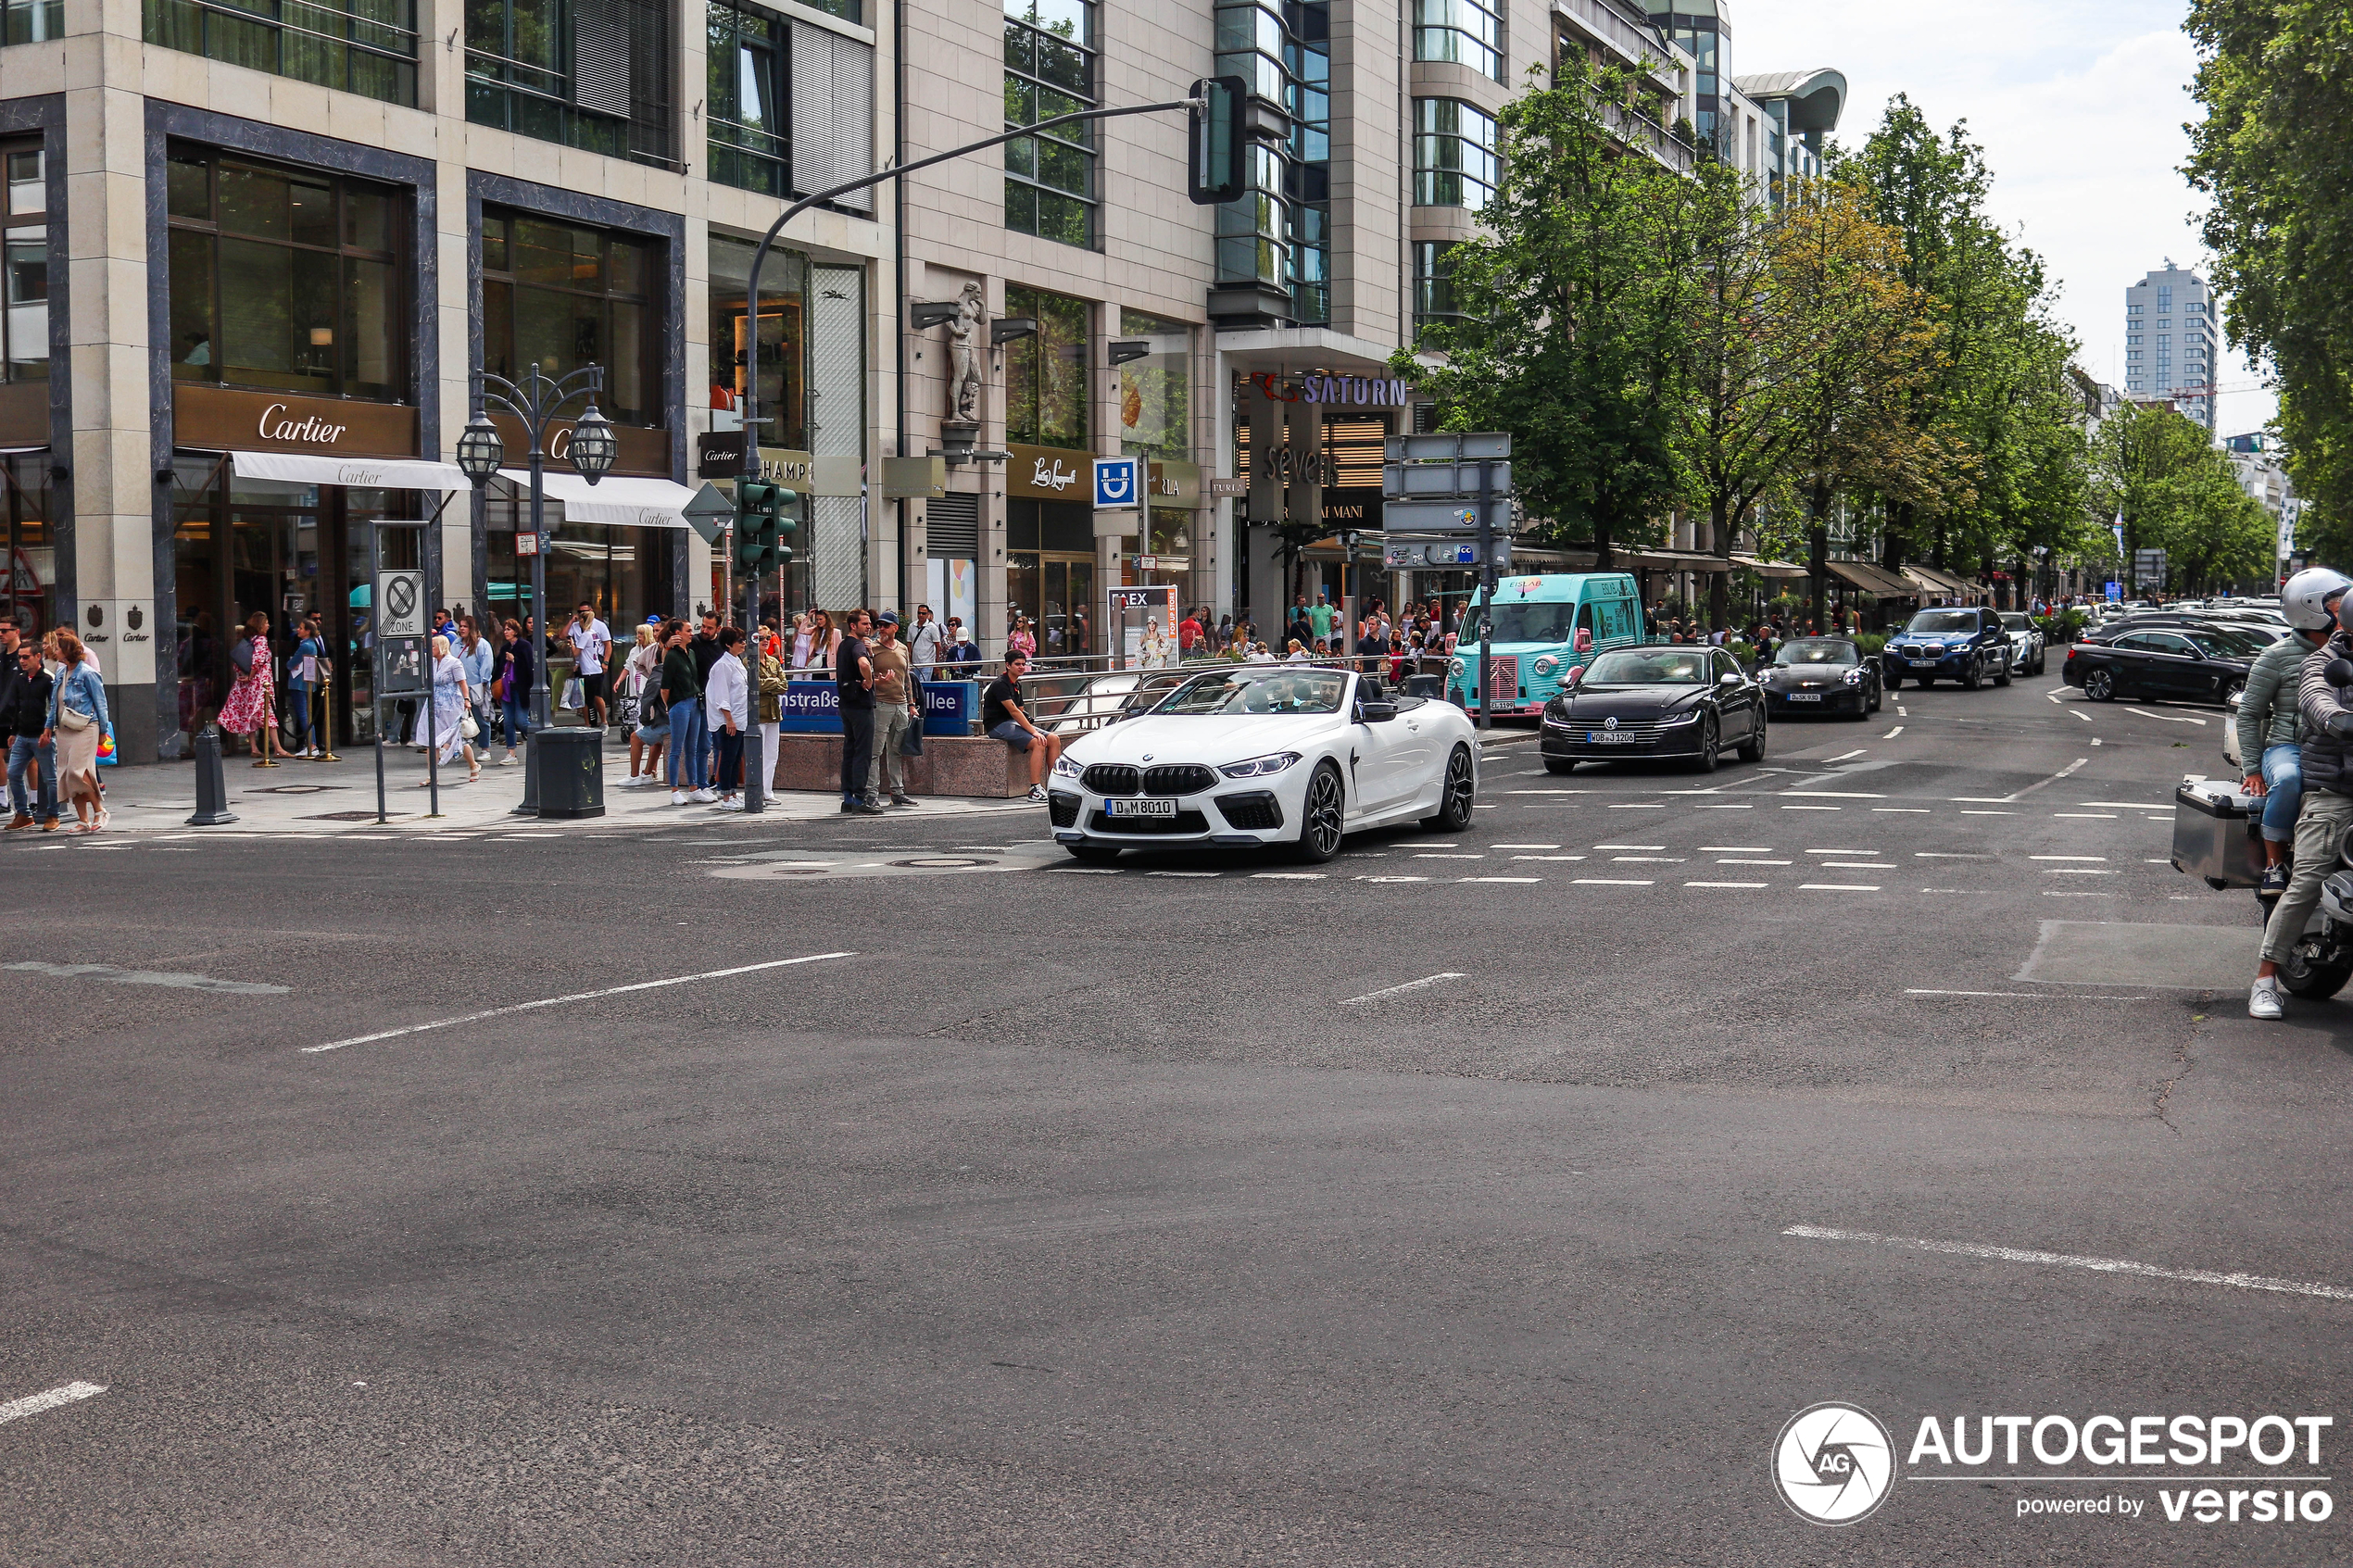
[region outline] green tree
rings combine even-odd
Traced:
[[[2202,56],[2193,90],[2207,117],[2191,129],[2194,155],[2184,169],[2194,186],[2212,194],[2204,234],[2216,257],[2215,279],[2228,298],[2225,323],[2228,337],[2273,370],[2280,394],[2279,426],[2290,453],[2290,470],[2307,504],[2307,543],[2338,562],[2353,558],[2353,147],[2344,131],[2353,120],[2353,15],[2340,0],[2195,0],[2186,25]]]
[[[2158,487],[2155,520],[2162,529],[2170,585],[2177,592],[2199,593],[2268,573],[2273,558],[2273,531],[2269,513],[2244,491],[2225,456],[2210,447]]]
[[[2102,422],[2091,443],[2088,494],[2095,521],[2121,521],[2123,560],[2128,571],[2136,550],[2167,547],[2177,513],[2176,482],[2187,471],[2216,456],[2205,430],[2168,406],[2128,404]]]
[[[1524,93],[1499,115],[1504,175],[1479,218],[1486,232],[1452,247],[1451,274],[1465,324],[1426,327],[1418,348],[1446,356],[1436,369],[1400,350],[1391,364],[1434,396],[1441,429],[1508,431],[1514,438],[1514,483],[1546,544],[1590,544],[1604,569],[1620,545],[1648,542],[1681,488],[1673,436],[1685,383],[1694,223],[1690,182],[1627,145],[1613,128],[1636,83],[1617,69],[1595,71],[1572,56],[1551,86]]]

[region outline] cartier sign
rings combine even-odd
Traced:
[[[1090,500],[1094,454],[1088,451],[1009,444],[1010,457],[1007,465],[1007,493],[1010,496],[1033,499],[1086,501]]]
[[[344,456],[416,457],[419,453],[418,415],[413,407],[182,384],[173,389],[173,442],[180,446],[221,450],[252,450]]]
[[[670,478],[673,470],[669,431],[614,425],[618,451],[612,470],[613,474]],[[520,470],[528,466],[530,447],[522,422],[507,413],[492,413],[492,423],[498,430],[505,451],[504,467]],[[552,420],[547,425],[546,454],[548,463],[568,466],[573,420]]]

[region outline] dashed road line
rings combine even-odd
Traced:
[[[265,983],[226,980],[200,974],[121,969],[104,964],[61,964],[40,961],[17,961],[0,966],[10,971],[42,973],[62,978],[91,978],[113,984],[155,986],[246,996],[292,994],[289,986]]]
[[[1885,733],[1882,738],[1889,739],[1894,738],[1903,733],[1905,725],[1899,724]]]
[[[1689,887],[1731,889],[1761,889],[1767,887],[1768,884],[1761,882],[1699,881],[1687,881],[1682,885]]]
[[[2158,713],[2135,707],[2128,707],[2125,710],[2138,715],[2166,721],[2185,722],[2204,727],[2207,722],[2205,719],[2189,715]]]
[[[84,1381],[76,1381],[53,1389],[0,1404],[0,1424],[5,1424],[94,1397],[107,1391],[107,1386]]]
[[[2335,1300],[2353,1300],[2353,1288],[2320,1283],[2301,1282],[2244,1273],[2172,1268],[2127,1260],[2076,1255],[1983,1244],[1910,1237],[1796,1223],[1781,1232],[1782,1236],[1855,1242],[1899,1249],[1971,1257],[1994,1261],[2048,1265],[2165,1280],[2309,1296]]]
[[[1457,972],[1443,972],[1439,973],[1346,999],[1339,1005],[1354,1005],[1413,992],[1454,979],[1466,977],[1464,973]]]
[[[1579,877],[1571,880],[1575,884],[1626,886],[1651,886],[1655,884],[1654,881],[1647,879],[1617,879]]]
[[[1876,884],[1800,884],[1800,890],[1858,891],[1875,892],[1882,889]]]

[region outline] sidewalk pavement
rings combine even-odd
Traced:
[[[223,759],[228,811],[237,820],[217,827],[188,826],[195,807],[195,770],[185,761],[104,769],[110,827],[98,839],[125,834],[201,837],[462,836],[579,834],[653,832],[688,822],[719,822],[786,824],[838,816],[840,798],[831,791],[774,794],[759,816],[718,810],[705,804],[671,805],[668,789],[620,787],[626,775],[626,754],[606,754],[604,817],[551,820],[513,814],[523,794],[524,767],[484,766],[479,784],[467,784],[463,762],[440,770],[439,817],[432,816],[423,755],[409,746],[385,747],[384,824],[376,821],[377,797],[372,746],[347,747],[337,763],[286,760],[274,769],[257,769],[245,756]],[[1023,799],[925,797],[918,808],[892,809],[892,818],[1015,812],[1041,813],[1044,808]],[[56,843],[60,834],[10,834]]]

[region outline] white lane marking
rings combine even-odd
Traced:
[[[1461,972],[1444,972],[1411,982],[1390,986],[1347,999],[1339,1005],[1354,1005],[1414,991],[1453,979],[1466,977]]]
[[[298,1049],[304,1054],[312,1054],[573,1003],[786,967],[857,956],[851,951],[837,951],[763,962],[659,980],[635,983],[499,1007],[469,1014],[387,1030]]]
[[[1160,877],[1183,878],[1214,878],[1219,876],[1220,872],[1213,871],[1180,871],[1160,870],[1146,872],[1147,875]]]
[[[2167,721],[2186,722],[2203,727],[2208,722],[2205,719],[2188,715],[2180,715],[2158,713],[2138,708],[2128,707],[2125,710],[2142,716]]]
[[[1594,794],[1598,791],[1587,789],[1554,788],[1508,790],[1501,793],[1512,796],[1555,796]]]
[[[1892,870],[1900,869],[1896,864],[1869,861],[1824,861],[1817,863],[1818,869],[1852,869]]]
[[[1965,808],[1960,814],[1970,815],[2005,815],[2017,813],[2006,810],[1981,809],[1973,809]]]
[[[1785,1236],[1863,1243],[1902,1249],[1981,1258],[1988,1260],[2059,1266],[2143,1277],[2317,1297],[2330,1299],[2353,1300],[2353,1288],[2247,1273],[2171,1268],[2127,1260],[2101,1258],[1974,1243],[1897,1236],[1876,1233],[1801,1224],[1790,1226],[1781,1233]]]
[[[1785,810],[1801,811],[1833,811],[1843,809],[1839,807],[1813,806],[1783,806],[1779,808]]]
[[[1057,874],[1122,874],[1117,868],[1096,867],[1051,866],[1046,869]]]
[[[2072,716],[2083,721],[2091,721],[2091,715],[2079,710],[2069,709]]]
[[[1629,886],[1650,886],[1655,884],[1652,880],[1586,878],[1581,877],[1571,880],[1578,884]]]
[[[2153,858],[2144,859],[2143,863],[2157,864],[2171,864],[2171,857],[2166,858]]]
[[[2056,818],[2082,820],[2117,820],[2117,813],[2082,812],[2055,812],[2051,814]]]
[[[2108,858],[2104,856],[2089,855],[2031,855],[2030,859],[2036,861],[2067,862],[2086,862],[2104,863]]]
[[[1617,850],[1644,851],[1664,849],[1666,846],[1624,843],[1598,843],[1591,847],[1597,850]]]
[[[1788,790],[1780,792],[1784,797],[1809,798],[1851,799],[1882,799],[1887,797],[1882,793],[1842,792],[1816,790]]]
[[[1521,854],[1511,857],[1514,861],[1535,861],[1566,862],[1581,861],[1588,858],[1583,855],[1574,854]]]
[[[1825,763],[1834,763],[1865,755],[1867,748],[1856,748],[1841,755],[1824,759]]]
[[[1847,848],[1829,847],[1831,848],[1808,848],[1803,852],[1812,855],[1873,855],[1874,851]]]
[[[1417,883],[1428,881],[1427,877],[1412,875],[1383,874],[1385,875],[1359,875],[1354,879],[1376,884]]]
[[[1324,880],[1328,873],[1285,872],[1264,872],[1252,874],[1252,879],[1283,880]]]
[[[1788,866],[1793,862],[1785,859],[1760,859],[1730,858],[1718,859],[1716,863],[1719,865]]]
[[[1492,804],[1479,803],[1475,805],[1474,809],[1498,809],[1502,807]]]
[[[2170,809],[2170,804],[2162,802],[2078,801],[2077,805],[2085,807],[2134,809],[2148,811],[2160,811]]]
[[[1908,709],[1900,703],[1897,709],[1899,717],[1908,717]]]
[[[0,966],[10,971],[35,972],[64,978],[86,977],[120,985],[134,985],[179,988],[234,995],[290,995],[290,987],[272,984],[227,980],[199,974],[120,969],[104,964],[60,964],[39,961],[18,961]]]
[[[2056,704],[2061,700],[2057,691],[2050,691],[2046,693],[2046,699]]]
[[[2095,746],[2102,746],[2103,742],[2100,737],[2094,737],[2090,744]]]
[[[1607,808],[1613,809],[1666,809],[1664,803],[1649,803],[1647,804],[1614,804]]]
[[[2120,873],[2113,870],[2089,867],[2045,867],[2042,869],[2042,874],[2082,875],[2114,875]]]
[[[1995,856],[1986,853],[1966,852],[1914,852],[1916,858],[1992,859]]]
[[[1880,885],[1872,884],[1802,884],[1799,890],[1867,891],[1881,891]]]
[[[1698,846],[1700,852],[1731,854],[1770,854],[1773,847],[1740,846]]]
[[[1439,852],[1415,852],[1412,858],[1424,859],[1473,859],[1485,858],[1483,853]]]
[[[1531,850],[1541,849],[1548,850],[1562,847],[1558,843],[1496,843],[1491,847],[1501,849],[1523,849]]]
[[[2034,793],[2071,775],[2088,763],[2088,758],[2079,758],[2052,776],[2027,785],[2008,796],[2001,798],[2003,803],[2014,802],[2028,795]]]
[[[1693,809],[1754,809],[1753,804],[1733,804],[1702,803],[1695,805]]]
[[[47,1391],[0,1404],[0,1424],[5,1424],[95,1396],[107,1391],[107,1386],[83,1381],[77,1381]]]
[[[1687,858],[1653,855],[1617,855],[1612,857],[1613,861],[1622,863],[1630,862],[1680,863]]]
[[[1882,738],[1892,739],[1901,734],[1906,726],[1899,724],[1885,733]]]
[[[1933,814],[1929,809],[1894,808],[1872,808],[1873,814]]]
[[[1759,889],[1767,887],[1768,884],[1760,882],[1688,881],[1682,884],[1687,887],[1739,889]]]
[[[2105,994],[2072,996],[2056,993],[2020,993],[1927,988],[1906,988],[1906,995],[2012,998],[2016,999],[2107,1001],[2149,999],[2140,996],[2113,996]],[[1923,891],[1951,891],[1925,889]]]
[[[1535,877],[1505,876],[1486,875],[1456,878],[1461,883],[1534,884],[1541,882],[1542,878]]]
[[[2081,892],[2045,890],[2041,896],[2064,897],[2106,897],[2115,896],[2097,892]]]

